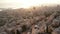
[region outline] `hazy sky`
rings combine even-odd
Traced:
[[[19,8],[23,7],[22,8],[31,6],[36,5],[40,5],[38,4],[42,5],[43,3],[43,5],[54,4],[60,4],[60,0],[0,0],[0,8],[17,8],[21,7]]]

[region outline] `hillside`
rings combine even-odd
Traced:
[[[8,9],[0,11],[0,34],[60,34],[60,5],[56,5],[58,6],[51,6],[47,7],[49,6],[39,7],[35,7],[28,9],[22,9],[24,8],[16,9]]]

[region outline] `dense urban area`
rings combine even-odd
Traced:
[[[1,9],[2,9],[0,12],[0,34],[60,34],[60,5],[55,5],[57,6],[44,6],[38,7],[34,7],[27,9],[21,8],[15,9],[7,8],[9,9],[4,9],[0,8]]]

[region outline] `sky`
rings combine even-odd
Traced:
[[[0,0],[0,8],[26,8],[31,6],[44,5],[56,4],[60,4],[60,0]]]

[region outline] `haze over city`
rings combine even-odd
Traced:
[[[27,8],[31,6],[36,6],[47,5],[51,5],[49,4],[53,5],[56,4],[60,4],[60,0],[0,0],[0,8]]]
[[[0,34],[60,34],[60,0],[0,0]]]

